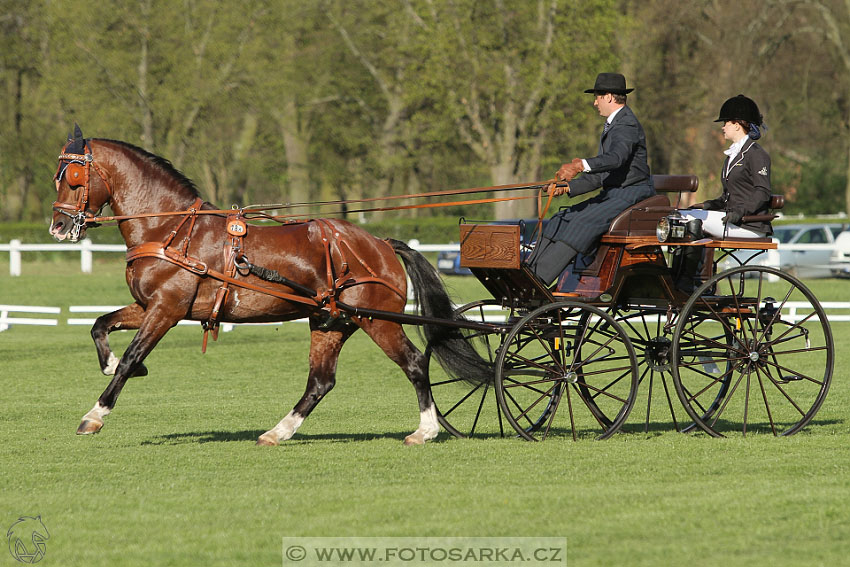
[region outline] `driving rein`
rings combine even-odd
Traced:
[[[337,303],[338,295],[345,289],[368,283],[382,284],[404,299],[404,292],[380,277],[333,228],[327,219],[296,220],[294,215],[268,215],[266,210],[295,207],[308,204],[282,205],[264,205],[260,208],[234,208],[230,210],[202,209],[204,202],[199,197],[187,210],[102,217],[98,214],[114,195],[106,173],[95,161],[86,141],[84,154],[62,153],[58,156],[59,163],[54,178],[57,194],[63,175],[71,187],[82,187],[75,203],[53,202],[53,210],[70,218],[73,225],[69,232],[72,239],[77,240],[85,226],[99,226],[103,222],[170,216],[182,217],[163,242],[146,242],[129,248],[126,253],[127,264],[139,258],[155,258],[169,262],[197,275],[214,279],[222,283],[217,292],[209,319],[203,322],[204,334],[202,350],[206,351],[207,335],[212,330],[213,340],[217,339],[220,313],[232,285],[303,305],[317,311],[326,311],[331,322],[337,320],[342,313]],[[245,220],[273,220],[282,224],[315,223],[320,233],[326,259],[326,289],[316,291],[292,281],[272,270],[251,264],[245,252],[243,241],[249,227]],[[227,236],[224,271],[214,270],[203,260],[187,255],[196,220],[201,215],[226,216],[225,229]],[[343,205],[354,202],[452,195],[476,192],[535,188],[542,192],[551,182],[533,185],[513,185],[454,190],[357,200],[327,201],[319,204]],[[395,210],[496,202],[532,198],[524,196],[508,197],[363,209],[357,212]],[[88,208],[93,169],[106,187],[109,196],[96,213]],[[295,293],[249,282],[238,277],[250,275],[291,288]],[[349,255],[371,275],[367,277],[350,277]],[[184,227],[188,227],[181,243],[175,247],[174,240]]]

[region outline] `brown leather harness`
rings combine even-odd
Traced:
[[[231,286],[258,292],[320,310],[327,310],[330,318],[337,319],[341,313],[336,300],[342,291],[357,285],[372,283],[383,285],[401,297],[405,297],[404,292],[391,283],[377,276],[374,270],[355,252],[325,218],[300,222],[315,222],[320,232],[326,259],[326,288],[315,292],[313,296],[293,293],[247,281],[238,277],[248,275],[249,266],[243,240],[249,226],[239,210],[233,210],[227,215],[226,232],[228,236],[224,250],[225,261],[223,272],[212,269],[202,260],[189,256],[187,252],[192,233],[202,202],[199,198],[184,214],[183,219],[164,242],[147,242],[127,249],[126,259],[128,263],[140,258],[155,258],[167,261],[200,276],[209,277],[222,282],[217,291],[209,318],[203,322],[204,337],[202,350],[206,351],[207,335],[211,330],[213,340],[217,340],[221,312],[226,303]],[[366,277],[351,277],[348,256],[352,257],[371,274]],[[176,235],[188,222],[188,233],[179,247],[171,243]]]
[[[337,300],[342,291],[357,285],[372,283],[383,285],[405,299],[405,292],[378,275],[339,234],[328,219],[295,220],[296,215],[268,215],[267,210],[303,205],[265,205],[261,208],[235,208],[230,210],[202,209],[204,202],[199,197],[187,210],[114,216],[99,216],[88,210],[92,167],[101,178],[111,199],[113,192],[103,169],[97,165],[86,141],[84,154],[63,153],[58,156],[59,163],[54,179],[58,191],[63,174],[71,187],[82,187],[75,203],[53,202],[53,210],[72,218],[71,237],[78,238],[84,226],[106,222],[145,218],[172,216],[183,217],[163,242],[146,242],[129,248],[126,253],[127,264],[141,258],[155,258],[172,263],[199,276],[212,278],[220,282],[209,318],[202,322],[204,333],[202,351],[206,351],[208,333],[212,330],[213,340],[217,340],[221,314],[225,306],[232,286],[257,292],[319,310],[327,310],[329,317],[334,320],[342,315]],[[326,288],[310,294],[293,282],[295,293],[253,283],[239,277],[249,275],[252,266],[248,261],[243,240],[249,228],[246,220],[259,218],[284,223],[315,223],[320,233],[326,260]],[[226,239],[223,252],[224,256],[223,271],[212,270],[204,260],[187,255],[198,215],[226,215]],[[327,201],[321,205],[445,195],[501,190],[537,188],[542,192],[551,182],[534,185],[516,185],[466,189],[356,200]],[[349,212],[382,211],[497,202],[533,198],[528,196],[506,197],[364,209]],[[371,275],[364,277],[350,277],[350,256]],[[175,245],[174,240],[185,226],[187,231],[180,244]]]

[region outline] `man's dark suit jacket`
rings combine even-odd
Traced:
[[[576,250],[587,253],[594,249],[600,236],[606,232],[612,220],[620,213],[638,202],[655,194],[648,165],[646,141],[643,128],[630,108],[625,105],[614,117],[608,131],[601,136],[599,155],[586,160],[591,170],[569,182],[571,196],[578,196],[602,187],[599,195],[555,214],[546,226],[544,235],[551,239],[563,241]]]

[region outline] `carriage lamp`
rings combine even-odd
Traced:
[[[659,220],[656,229],[656,236],[660,242],[675,241],[689,241],[700,237],[702,222],[698,219],[687,219],[681,215],[682,214],[675,210],[673,212]]]
[[[687,232],[687,222],[678,211],[673,211],[672,213],[660,219],[656,228],[656,236],[660,242],[665,242],[669,240],[682,240],[685,236]]]

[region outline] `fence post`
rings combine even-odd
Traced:
[[[84,273],[92,273],[92,249],[91,251],[92,241],[87,238],[82,240],[80,244],[81,256],[81,271]]]
[[[10,241],[10,276],[16,277],[21,275],[21,254],[20,250],[21,242],[19,239],[14,239]]]

